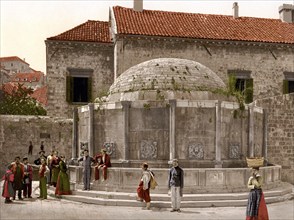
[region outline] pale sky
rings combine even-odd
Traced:
[[[1,17],[0,36],[1,45],[0,46],[0,57],[17,56],[29,63],[31,68],[44,72],[46,75],[46,53],[45,40],[49,37],[55,36],[81,24],[89,20],[93,20],[108,21],[109,7],[116,5],[133,8],[133,0],[118,0],[114,1],[106,0],[65,0],[35,0],[31,1],[25,0],[0,0]],[[232,8],[233,2],[238,2],[239,8],[239,16],[271,18],[279,19],[278,7],[284,4],[294,4],[294,0],[287,1],[279,0],[256,1],[232,0],[225,1],[197,0],[144,0],[143,7],[145,9],[183,12],[196,13],[213,14],[232,15]]]

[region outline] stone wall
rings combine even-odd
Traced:
[[[44,141],[45,151],[47,156],[54,145],[59,154],[65,155],[67,159],[71,159],[72,143],[72,119],[53,118],[44,116],[8,116],[0,115],[0,150],[1,158],[0,163],[1,175],[5,171],[7,164],[13,161],[16,156],[28,156],[29,141],[32,141],[33,147],[33,152],[32,156],[29,156],[29,162],[31,163],[38,158],[38,154],[40,150],[40,145],[41,141]]]
[[[268,159],[271,163],[278,164],[282,166],[282,180],[294,184],[294,93],[291,94],[264,99],[258,100],[255,102],[257,106],[261,106],[263,108],[267,110],[267,131],[268,136],[267,141],[268,155]]]
[[[68,73],[68,68],[85,69],[89,69],[93,70],[92,89],[92,98],[91,102],[102,93],[106,93],[113,82],[113,48],[112,44],[94,43],[65,42],[53,41],[46,41],[47,76],[48,92],[48,107],[47,111],[49,116],[64,117],[72,118],[72,113],[74,106],[66,101],[66,76]]]
[[[116,43],[115,54],[115,59],[114,63],[116,68],[115,76],[118,76],[131,67],[145,61],[157,58],[180,58],[193,60],[200,63],[209,68],[214,72],[226,83],[229,70],[242,70],[251,71],[251,76],[254,80],[254,99],[258,99],[282,94],[283,82],[284,76],[283,71],[293,72],[294,47],[286,47],[262,44],[236,43],[207,42],[187,39],[171,39],[151,37],[139,38],[134,37],[130,38],[119,38]]]

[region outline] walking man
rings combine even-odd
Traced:
[[[178,165],[178,161],[177,159],[173,159],[172,164],[173,167],[170,169],[168,181],[168,187],[171,197],[171,204],[172,208],[171,212],[176,212],[174,211],[181,212],[180,208],[181,202],[181,198],[183,195],[184,177],[184,173],[182,169]]]

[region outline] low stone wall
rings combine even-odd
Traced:
[[[247,186],[248,179],[251,173],[250,168],[187,168],[184,171],[184,193],[213,193],[236,192],[244,192],[248,191]],[[141,177],[142,171],[140,168],[124,168],[112,167],[108,169],[108,179],[104,183],[101,179],[97,181],[94,180],[94,168],[92,169],[91,184],[91,188],[96,190],[109,191],[136,192]],[[264,189],[270,189],[278,186],[281,182],[281,166],[276,165],[274,166],[262,167],[260,171],[261,175],[264,177]],[[159,185],[153,192],[156,193],[167,193],[167,184],[169,169],[165,168],[156,168],[152,170]],[[70,181],[74,183],[76,188],[83,188],[83,168],[80,166],[69,166]]]
[[[54,145],[59,154],[64,154],[67,158],[71,158],[72,144],[72,119],[55,118],[44,116],[12,116],[0,115],[0,152],[1,156],[0,165],[0,171],[2,175],[6,169],[6,166],[13,161],[16,156],[29,156],[29,162],[32,163],[39,155],[41,141],[43,141],[45,147],[46,155],[48,155]],[[32,141],[33,147],[32,155],[28,155],[29,141]]]

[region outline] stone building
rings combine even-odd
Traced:
[[[244,17],[238,17],[238,6],[234,5],[235,9],[232,16],[159,11],[153,10],[143,10],[142,5],[134,5],[134,9],[117,6],[110,9],[109,22],[89,21],[59,35],[46,39],[47,57],[47,72],[49,88],[48,93],[49,115],[61,115],[67,117],[72,117],[72,108],[90,102],[106,93],[111,85],[118,76],[131,67],[148,60],[166,57],[188,59],[198,62],[212,70],[226,83],[229,74],[235,74],[237,80],[236,87],[244,91],[248,86],[253,86],[253,94],[248,94],[248,102],[258,99],[288,93],[294,91],[294,46],[293,5],[284,5],[280,7],[279,12],[283,20],[275,19]]]
[[[14,75],[15,73],[24,72],[34,72],[34,70],[30,68],[30,65],[24,60],[16,56],[13,56],[9,57],[1,57],[0,59],[1,69],[3,68],[8,71],[10,76]]]

